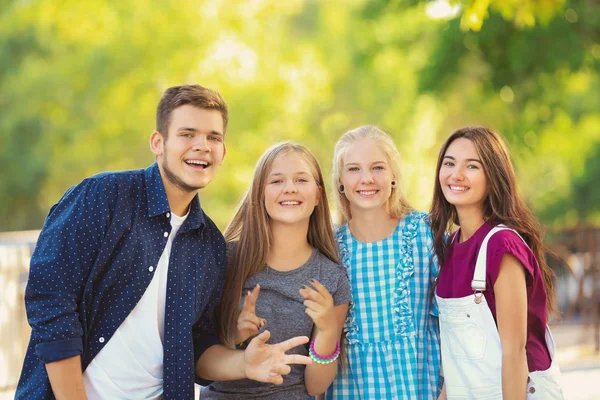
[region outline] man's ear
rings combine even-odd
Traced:
[[[152,152],[158,157],[158,156],[162,156],[164,151],[164,138],[162,134],[156,130],[151,134],[150,141],[150,147]]]

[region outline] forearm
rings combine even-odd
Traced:
[[[507,400],[520,399],[526,399],[527,394],[527,385],[528,367],[525,348],[519,350],[507,351],[503,351],[502,358],[502,384],[503,398]]]
[[[195,370],[197,376],[204,379],[214,381],[222,381],[244,379],[246,375],[244,368],[244,352],[240,350],[229,349],[223,345],[214,345],[207,349],[201,356],[197,362]]]
[[[311,397],[324,392],[328,387],[336,376],[338,368],[338,360],[327,364],[321,364],[313,362],[313,364],[307,366],[305,372],[305,385],[308,393]],[[317,354],[324,356],[332,355],[336,349],[338,338],[335,333],[317,332],[315,334],[315,350]]]
[[[57,400],[65,399],[74,400],[87,400],[82,376],[81,359],[80,355],[70,358],[45,364],[51,386],[54,394]]]

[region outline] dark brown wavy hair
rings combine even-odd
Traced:
[[[472,142],[476,149],[481,160],[487,183],[487,193],[483,205],[483,216],[485,221],[494,224],[503,224],[519,233],[531,249],[536,257],[541,268],[547,296],[547,310],[549,314],[558,314],[555,304],[553,285],[554,272],[547,264],[545,255],[547,250],[543,243],[543,229],[528,206],[522,199],[517,189],[517,180],[506,145],[498,134],[486,128],[480,127],[464,127],[453,132],[448,138],[440,150],[437,163],[433,198],[430,216],[432,229],[434,237],[434,248],[439,261],[439,265],[443,268],[448,243],[446,239],[451,232],[452,224],[459,225],[458,215],[455,207],[446,200],[439,181],[439,175],[443,159],[450,144],[457,139],[463,138]]]

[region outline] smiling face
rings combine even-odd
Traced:
[[[311,216],[320,199],[320,189],[317,183],[309,165],[300,154],[290,151],[278,157],[274,161],[270,172],[266,179],[264,194],[265,207],[271,224],[305,224],[307,228]]]
[[[439,181],[444,197],[450,204],[454,205],[459,213],[469,209],[474,209],[481,213],[483,212],[483,203],[487,194],[487,188],[486,177],[480,157],[472,141],[464,138],[460,138],[453,141],[448,147],[444,155],[440,169],[439,176]]]
[[[219,111],[199,108],[191,105],[185,105],[172,110],[167,138],[157,131],[153,133],[151,140],[151,147],[157,159],[167,194],[172,190],[177,190],[189,193],[205,187],[213,178],[218,167],[222,164],[226,151],[224,140],[224,129],[222,116]]]
[[[351,214],[365,210],[380,209],[387,212],[388,201],[392,192],[392,183],[394,177],[389,164],[388,158],[385,153],[375,141],[366,139],[354,142],[348,146],[341,173],[340,182],[344,187],[344,193],[349,202]]]

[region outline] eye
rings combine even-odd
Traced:
[[[186,138],[188,138],[192,137],[192,134],[188,132],[184,132],[179,135]]]
[[[470,164],[466,167],[469,169],[479,169],[479,166],[475,164]]]
[[[454,164],[452,161],[445,161],[444,163],[443,161],[443,166],[451,167],[455,165]]]
[[[271,180],[270,184],[278,184],[282,182],[282,180],[280,179],[276,179],[272,181]]]
[[[348,168],[348,171],[353,172],[355,172],[359,170],[359,168],[357,167],[352,167]]]
[[[209,136],[209,138],[208,139],[212,141],[221,142],[222,140],[223,139],[219,136],[213,135],[215,136]]]
[[[297,178],[297,182],[302,183],[307,183],[308,181],[308,179],[306,178]]]
[[[375,170],[384,170],[385,168],[383,166],[379,165],[372,168]]]

